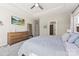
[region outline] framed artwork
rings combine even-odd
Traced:
[[[4,22],[0,21],[0,25],[3,25],[3,23]]]
[[[48,28],[47,27],[47,25],[44,25],[44,29]]]
[[[11,16],[11,24],[18,25],[24,25],[25,24],[25,20],[16,16]]]

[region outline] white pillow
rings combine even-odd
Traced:
[[[63,34],[62,36],[62,40],[66,42],[66,40],[67,42],[70,36],[70,33],[66,32],[68,33]]]
[[[79,36],[79,33],[72,33],[71,32],[70,37],[68,41],[69,43],[73,43]]]
[[[77,47],[79,48],[79,37],[74,41],[76,42],[74,42]]]

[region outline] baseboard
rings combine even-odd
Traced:
[[[1,44],[0,47],[4,47],[9,45],[8,44]]]

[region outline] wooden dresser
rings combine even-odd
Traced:
[[[30,34],[29,33],[28,31],[24,32],[9,32],[8,35],[8,44],[11,45],[18,42],[28,39]]]

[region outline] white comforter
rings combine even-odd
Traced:
[[[53,36],[43,37],[45,36],[42,37],[38,36],[40,37],[35,37],[25,41],[23,45],[21,47],[18,53],[18,55],[23,55],[21,54],[25,55],[29,56],[27,55],[32,55],[45,56],[61,56],[68,55],[68,51],[67,53],[63,40],[62,41],[61,37]]]
[[[73,43],[65,42],[65,46],[69,56],[79,56],[79,48]]]

